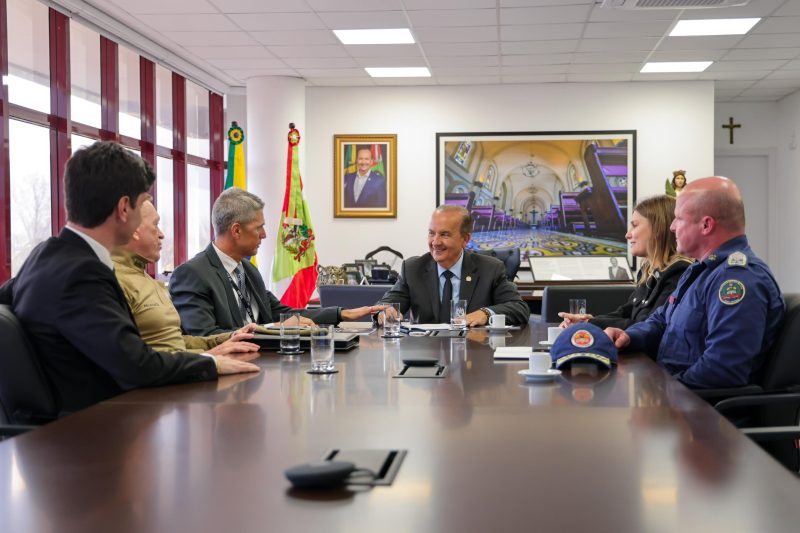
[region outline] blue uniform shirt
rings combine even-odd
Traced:
[[[657,348],[657,361],[675,377],[689,386],[697,388],[735,387],[753,383],[763,363],[764,356],[773,343],[783,320],[785,305],[778,286],[768,266],[755,255],[743,235],[728,241],[702,261],[694,263],[684,273],[667,303],[651,315],[646,321],[634,325],[625,330],[632,339],[628,349],[655,353]]]

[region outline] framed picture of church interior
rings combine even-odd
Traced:
[[[469,248],[477,250],[505,247],[520,247],[523,264],[531,257],[627,256],[631,265],[625,236],[635,194],[636,130],[610,131],[497,133],[437,133],[437,204],[461,204],[472,213],[473,231]]]
[[[334,135],[334,216],[338,218],[397,218],[397,183],[396,179],[397,143],[397,135]]]

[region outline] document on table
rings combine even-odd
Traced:
[[[530,355],[535,350],[531,347],[515,346],[511,347],[496,347],[494,354],[494,360],[503,359],[528,360]]]

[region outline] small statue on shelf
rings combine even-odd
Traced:
[[[674,170],[672,180],[667,179],[665,182],[665,191],[666,195],[675,198],[679,196],[685,187],[687,182],[685,174],[686,174],[686,170]]]

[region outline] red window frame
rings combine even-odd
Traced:
[[[155,88],[155,63],[140,56],[141,140],[119,134],[119,86],[118,43],[104,36],[100,36],[101,80],[101,129],[70,120],[70,18],[50,7],[49,12],[49,32],[51,113],[45,113],[9,103],[7,84],[0,85],[0,213],[0,284],[11,276],[11,216],[9,138],[9,120],[13,118],[43,126],[50,130],[51,154],[51,198],[52,234],[57,234],[66,223],[63,183],[63,169],[71,153],[71,134],[77,134],[96,139],[112,140],[139,151],[155,170],[157,156],[173,159],[175,251],[175,266],[186,260],[186,183],[187,163],[210,169],[211,206],[223,189],[225,166],[223,96],[209,91],[209,117],[210,133],[209,160],[186,153],[186,116],[185,77],[172,72],[173,139],[174,148],[156,145]],[[8,76],[7,0],[0,0],[0,75]],[[157,206],[158,192],[154,184],[152,191]]]

